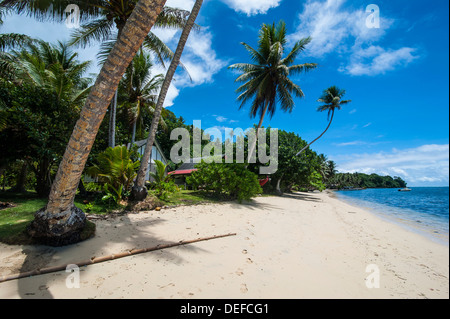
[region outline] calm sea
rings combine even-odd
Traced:
[[[398,189],[369,189],[358,191],[337,191],[336,194],[339,199],[364,208],[382,217],[398,224],[408,229],[419,233],[438,242],[449,245],[449,187],[413,187],[411,192],[399,192]]]

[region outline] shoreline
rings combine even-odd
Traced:
[[[386,213],[383,208],[386,208],[404,211],[404,208],[390,207],[381,203],[367,201],[342,194],[342,196],[338,195],[335,190],[326,190],[329,192],[338,200],[342,201],[350,205],[356,206],[361,208],[387,222],[399,226],[407,231],[412,232],[428,239],[436,243],[449,247],[449,234],[443,232],[430,225],[423,225],[421,221],[414,220],[414,218],[409,219],[396,216],[390,213]]]
[[[449,248],[379,218],[372,213],[339,200],[328,193],[287,193],[284,197],[259,197],[247,204],[227,203],[180,207],[161,211],[127,215],[108,221],[96,221],[97,233],[94,238],[76,245],[60,248],[0,245],[0,275],[9,275],[16,272],[59,265],[145,247],[228,233],[238,233],[236,236],[148,253],[80,268],[80,289],[69,289],[66,285],[67,273],[61,272],[0,283],[0,298],[120,298],[245,299],[249,298],[262,299],[336,298],[341,299],[392,298],[449,298]],[[378,266],[380,277],[380,288],[369,289],[366,284],[370,272],[365,271],[372,265]]]

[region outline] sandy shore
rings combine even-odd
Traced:
[[[0,245],[0,276],[46,267],[70,263],[125,251],[129,249],[150,247],[155,245],[237,232],[235,236],[157,251],[80,268],[80,288],[69,289],[66,284],[69,273],[61,272],[0,283],[0,298],[289,298],[449,298],[449,248],[383,220],[360,208],[348,205],[325,193],[300,193],[281,197],[259,197],[249,204],[232,203],[183,207],[155,212],[132,214],[108,221],[97,221],[97,234],[95,238],[73,246],[59,248]],[[378,268],[380,287],[369,289],[366,284],[374,283]]]

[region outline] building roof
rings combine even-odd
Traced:
[[[196,166],[197,165],[201,163],[201,161],[207,159],[204,157],[202,158],[193,158],[189,159],[189,162],[186,162],[181,165],[177,170],[167,173],[170,175],[190,175],[192,172],[197,171]]]

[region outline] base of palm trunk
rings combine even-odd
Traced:
[[[147,198],[148,194],[148,191],[146,187],[145,186],[143,187],[134,186],[131,191],[131,194],[130,199],[133,201],[143,201]]]
[[[77,243],[83,240],[82,233],[86,226],[86,217],[83,211],[77,207],[73,206],[70,210],[62,212],[58,214],[52,214],[45,211],[45,208],[37,212],[33,221],[27,228],[27,233],[34,239],[40,243],[51,246],[63,246]]]

